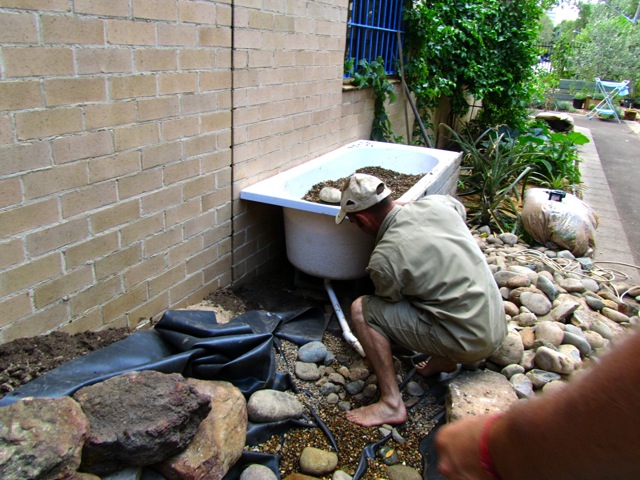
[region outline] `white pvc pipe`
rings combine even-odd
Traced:
[[[360,343],[351,331],[336,295],[332,287],[329,279],[324,279],[324,286],[329,296],[342,330],[344,339],[364,358],[366,355]]]

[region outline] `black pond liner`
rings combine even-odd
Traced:
[[[290,375],[276,372],[275,350],[280,350],[280,339],[285,339],[299,345],[321,340],[329,322],[321,309],[315,307],[275,313],[259,310],[247,312],[224,324],[218,324],[214,312],[193,310],[167,310],[153,329],[135,332],[126,338],[63,364],[9,393],[0,400],[0,408],[27,397],[53,398],[72,395],[79,389],[127,372],[149,370],[180,374],[198,379],[228,381],[237,387],[247,399],[256,391],[263,389],[289,390],[298,391]],[[276,433],[283,433],[293,428],[320,428],[336,451],[338,450],[333,434],[308,404],[313,419],[306,418],[261,424],[247,424],[247,445],[258,445]],[[222,480],[236,480],[248,465],[257,463],[269,467],[280,480],[279,456],[246,451]],[[367,458],[373,458],[381,445],[389,439],[387,437],[377,443],[366,445],[354,480],[366,471]],[[159,479],[164,478],[146,468],[142,470],[144,479]],[[414,370],[405,379],[403,386],[407,383]],[[434,394],[431,388],[427,394]]]

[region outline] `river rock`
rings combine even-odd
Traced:
[[[590,355],[592,352],[592,347],[589,343],[587,339],[584,335],[581,336],[570,332],[565,330],[562,343],[568,344],[577,347],[581,355],[585,357]]]
[[[208,381],[189,378],[187,382],[195,387],[198,392],[209,397],[211,404],[211,412],[200,424],[193,439],[185,450],[153,467],[169,479],[204,480],[223,478],[229,470],[241,456],[245,445],[247,426],[247,410],[246,401],[241,391],[231,383],[220,381]]]
[[[605,304],[601,297],[600,297],[596,295],[590,295],[588,294],[584,296],[585,300],[585,301],[590,308],[596,311],[601,311],[605,306]]]
[[[547,384],[554,381],[558,381],[562,379],[562,378],[559,374],[539,369],[530,369],[526,374],[532,382],[534,389],[541,389]]]
[[[353,477],[344,471],[342,470],[337,470],[333,473],[332,480],[352,480]]]
[[[520,335],[514,331],[509,331],[505,339],[502,343],[498,350],[489,357],[489,360],[501,366],[505,366],[514,363],[519,363],[522,357],[524,351],[524,347]]]
[[[607,340],[598,333],[594,331],[587,331],[583,334],[586,340],[592,349],[599,349],[604,347],[608,344],[608,340]],[[571,342],[566,342],[569,343]]]
[[[536,283],[538,275],[535,271],[530,268],[520,265],[510,265],[506,268],[510,271],[518,273],[520,275],[524,275],[528,277],[534,285]]]
[[[294,396],[288,393],[270,389],[263,389],[255,392],[251,395],[247,403],[248,420],[255,423],[266,423],[275,422],[291,418],[294,419],[299,418],[303,415],[304,409],[302,403]]]
[[[518,236],[514,234],[507,232],[498,235],[498,238],[505,244],[509,246],[514,246],[518,241]]]
[[[532,382],[524,373],[517,373],[509,379],[515,390],[518,398],[527,398],[533,396],[534,392]]]
[[[499,287],[506,287],[509,280],[519,276],[519,274],[511,271],[502,270],[494,273],[494,279]]]
[[[504,301],[503,304],[504,310],[506,315],[513,317],[519,314],[520,312],[518,307],[512,302],[508,301]]]
[[[303,473],[318,476],[324,476],[335,470],[339,459],[335,453],[312,447],[306,447],[302,452],[300,459],[300,468]]]
[[[594,292],[594,293],[598,291],[599,290],[599,286],[598,282],[590,278],[583,278],[580,280],[583,285],[584,286],[586,291]]]
[[[420,473],[414,469],[405,465],[394,465],[386,467],[386,471],[388,480],[422,480],[422,477]]]
[[[574,361],[574,370],[580,367],[582,363],[582,357],[580,352],[576,346],[568,344],[563,344],[558,347],[558,351],[564,354],[570,358]]]
[[[536,350],[535,361],[536,365],[541,369],[560,374],[568,374],[574,371],[575,367],[575,363],[570,357],[560,352],[547,347],[541,347]]]
[[[538,275],[536,283],[536,287],[542,291],[549,299],[552,303],[556,297],[558,292],[552,280],[551,280],[544,275]]]
[[[277,480],[278,476],[269,468],[263,465],[256,464],[252,464],[243,470],[238,480]]]
[[[355,380],[357,381],[350,382],[345,385],[345,388],[350,395],[355,395],[361,392],[364,388],[365,384],[363,380]]]
[[[319,193],[319,197],[323,202],[335,204],[339,204],[341,200],[341,192],[339,189],[332,187],[328,187],[326,186],[321,189]]]
[[[525,275],[517,275],[508,279],[505,286],[508,288],[529,287],[532,283],[530,278]]]
[[[512,364],[506,366],[502,369],[500,373],[506,377],[508,379],[510,379],[513,375],[525,372],[525,368],[520,365],[516,364]]]
[[[295,363],[295,375],[302,380],[307,381],[315,381],[321,378],[321,374],[317,364],[313,363],[299,361]]]
[[[557,347],[562,343],[564,335],[564,329],[554,322],[549,321],[537,323],[535,330],[536,341],[540,341],[547,342]]]
[[[370,370],[365,367],[355,367],[350,369],[348,377],[351,381],[364,380],[366,380],[370,375]]]
[[[535,325],[538,320],[537,316],[534,313],[525,311],[513,317],[512,320],[520,326],[525,327],[529,327]]]
[[[584,292],[586,289],[582,282],[580,280],[571,278],[564,278],[559,282],[559,286],[568,292]]]
[[[523,306],[533,313],[539,316],[548,314],[551,310],[552,306],[551,302],[546,295],[540,293],[530,292],[523,292],[520,296],[520,301]]]
[[[79,389],[72,397],[81,405],[90,422],[90,435],[82,453],[81,471],[102,475],[116,471],[126,466],[144,466],[161,462],[186,448],[193,438],[201,422],[209,413],[211,409],[209,397],[200,393],[179,374],[167,374],[151,370],[121,374],[102,382]]]
[[[322,342],[317,341],[313,341],[301,346],[298,350],[298,358],[301,362],[314,363],[319,363],[323,362],[327,355],[328,351],[326,347]]]
[[[573,301],[564,301],[559,303],[553,307],[549,314],[550,318],[554,320],[559,322],[566,323],[568,319],[570,319],[575,311],[580,307],[580,303]]]
[[[626,315],[612,308],[604,307],[602,310],[602,314],[606,317],[618,323],[622,323],[629,322],[630,318]]]
[[[4,480],[23,480],[28,478],[51,479],[69,478],[76,472],[80,464],[83,445],[89,434],[90,423],[78,403],[69,397],[53,398],[25,398],[0,409],[0,477]]]

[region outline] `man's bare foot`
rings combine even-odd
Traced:
[[[398,408],[393,408],[385,403],[379,402],[366,406],[361,407],[347,412],[347,419],[354,423],[367,427],[381,425],[386,423],[391,424],[398,424],[404,422],[407,418],[406,408],[404,404],[401,400]]]
[[[457,363],[442,357],[432,357],[428,360],[416,363],[416,371],[425,377],[429,377],[436,374],[443,373],[449,373],[454,372],[457,368]]]

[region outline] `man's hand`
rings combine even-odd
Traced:
[[[483,427],[491,415],[470,416],[446,425],[440,428],[436,435],[435,443],[439,456],[438,468],[440,473],[449,480],[485,480],[489,478],[482,469],[480,459],[480,439]]]

